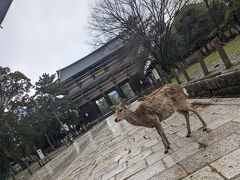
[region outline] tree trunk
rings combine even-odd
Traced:
[[[78,131],[77,131],[75,126],[74,125],[74,130],[76,135],[78,136],[79,135]],[[98,122],[98,121],[97,120],[97,122]]]
[[[74,130],[68,122],[66,122],[66,123],[69,128],[70,132],[70,134],[74,134],[75,136],[75,134]],[[110,98],[109,100],[111,101]]]
[[[5,155],[7,157],[14,160],[20,164],[21,166],[21,167],[25,168],[26,167],[30,175],[32,175],[32,172],[27,163],[20,158],[14,154],[9,153],[9,152],[4,149],[0,147],[2,150],[2,151]]]
[[[29,163],[27,163],[23,161],[26,166],[29,173],[31,176],[33,174],[28,164]]]
[[[222,36],[221,39],[225,42],[227,42],[227,39],[224,33],[220,27],[212,11],[211,10],[210,6],[209,5],[209,1],[208,0],[204,0],[206,6],[208,10],[209,14],[213,21],[217,29],[221,35]]]
[[[64,137],[62,143],[63,141],[63,145],[64,143],[68,148],[68,143],[64,140],[66,139]]]
[[[181,71],[188,82],[191,80],[186,70],[183,66],[182,63],[179,63],[178,66],[180,68],[180,72]]]
[[[20,158],[14,155],[10,155],[10,157],[11,157],[21,164],[25,166],[27,169],[30,175],[32,175],[33,174],[28,164],[29,163],[27,163]]]
[[[52,150],[55,150],[55,148],[50,139],[46,132],[44,132],[45,138],[46,136],[47,141],[50,146]]]
[[[40,161],[38,157],[36,157],[37,163],[39,164],[40,168],[43,166]],[[43,163],[43,162],[42,161],[42,163]]]
[[[181,82],[176,73],[174,69],[174,68],[169,69],[171,70],[171,72],[176,80],[178,84],[181,84]]]
[[[33,160],[29,154],[25,152],[25,154],[33,163]]]
[[[202,52],[198,52],[198,57],[200,65],[205,76],[209,74],[209,72],[206,65],[204,61],[204,59],[201,53]]]
[[[215,42],[215,47],[219,54],[226,68],[227,69],[231,68],[232,65],[229,58],[226,53],[224,49],[223,50],[223,45],[218,41]]]
[[[10,168],[10,174],[13,180],[17,180],[15,176],[13,167],[11,165]]]
[[[69,134],[66,130],[66,134],[68,135],[66,135],[68,140],[70,143],[71,145],[73,142],[71,138],[69,135]]]
[[[50,161],[51,159],[48,154],[48,152],[45,152],[46,160]]]
[[[37,161],[40,167],[42,167],[44,163],[43,162],[38,156],[37,154]],[[32,143],[31,143],[33,147],[35,150],[36,153],[38,149],[33,143]]]
[[[51,136],[49,137],[55,148],[58,146],[56,140],[53,136]]]
[[[68,132],[67,131],[64,127],[62,122],[60,120],[57,114],[57,112],[54,112],[54,115],[55,117],[59,123],[61,127],[62,127],[66,134],[67,138],[71,145],[73,142],[69,136]]]

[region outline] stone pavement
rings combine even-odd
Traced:
[[[218,103],[228,104],[232,105],[212,105],[205,107],[199,107],[199,112],[213,131],[207,133],[202,131],[200,122],[195,115],[191,114],[190,118],[192,133],[191,138],[186,138],[186,125],[184,117],[177,113],[162,123],[167,136],[171,144],[171,148],[168,154],[164,154],[164,148],[160,137],[155,129],[150,129],[142,127],[136,127],[131,125],[126,122],[114,123],[114,115],[108,118],[97,125],[93,129],[83,136],[77,139],[74,144],[65,150],[58,156],[51,161],[44,167],[37,171],[30,179],[71,179],[88,180],[92,179],[101,180],[114,180],[129,179],[144,180],[148,179],[155,180],[173,180],[177,179],[190,180],[214,180],[231,179],[240,180],[240,105],[240,99],[221,99]],[[131,105],[134,109],[139,104],[136,102]]]

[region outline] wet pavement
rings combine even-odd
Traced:
[[[157,180],[173,180],[177,179],[192,180],[203,180],[240,179],[240,99],[223,99],[218,102],[226,105],[211,105],[198,108],[199,112],[212,130],[213,131],[207,133],[202,131],[200,122],[195,115],[191,114],[190,119],[192,134],[191,138],[186,138],[186,123],[184,117],[177,113],[162,123],[165,132],[171,144],[171,148],[168,154],[164,154],[164,148],[160,137],[155,129],[151,129],[133,126],[124,121],[119,123],[114,123],[114,115],[101,122],[86,134],[75,141],[73,145],[64,150],[56,157],[29,178],[33,180],[38,179],[50,179],[54,180],[69,179],[89,180],[93,179],[105,180],[109,179],[114,180],[129,179],[144,180],[148,179]],[[137,107],[138,103],[136,102],[131,105],[133,109]]]

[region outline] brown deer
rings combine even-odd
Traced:
[[[164,153],[168,153],[168,149],[170,148],[170,144],[165,134],[161,125],[161,122],[169,117],[176,111],[184,115],[186,119],[187,129],[187,136],[185,137],[190,137],[191,131],[190,126],[189,115],[189,111],[195,113],[198,117],[203,125],[203,131],[207,131],[207,125],[203,119],[198,113],[196,109],[193,108],[191,104],[187,102],[188,95],[185,89],[180,86],[181,85],[175,84],[167,84],[144,98],[144,99],[135,111],[132,111],[128,108],[126,100],[121,100],[121,103],[117,106],[115,108],[116,113],[116,117],[115,122],[119,122],[125,119],[127,121],[131,124],[137,126],[142,126],[151,128],[155,128],[161,137],[164,145],[165,149]]]

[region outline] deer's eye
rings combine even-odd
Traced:
[[[122,112],[122,109],[120,109],[119,112]]]

